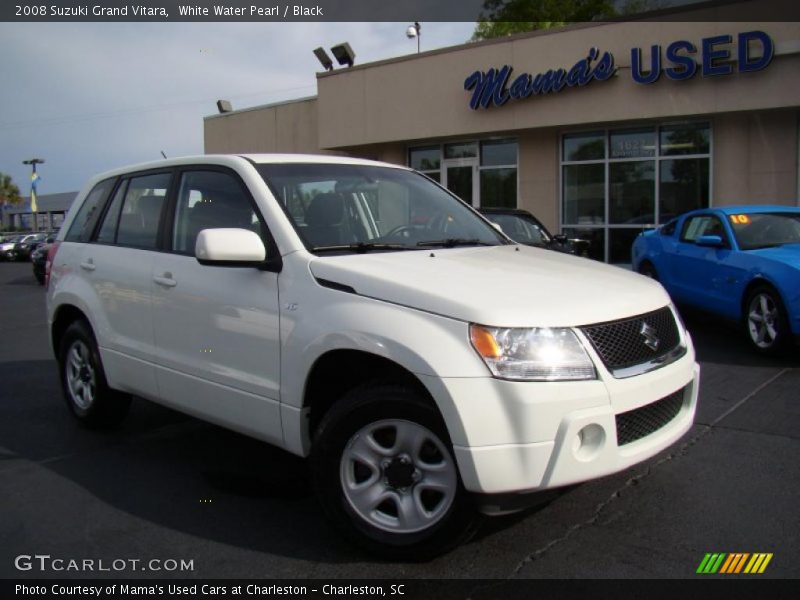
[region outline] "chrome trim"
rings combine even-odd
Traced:
[[[682,358],[687,352],[687,345],[683,342],[668,353],[647,362],[632,366],[619,369],[610,370],[611,375],[615,378],[622,379],[641,375],[668,365]]]

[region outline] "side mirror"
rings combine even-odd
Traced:
[[[555,234],[554,236],[553,234],[553,239],[560,244],[565,245],[569,242],[567,235],[563,234]]]
[[[703,235],[698,237],[695,241],[696,245],[706,247],[723,247],[724,245],[722,238],[718,235]]]
[[[249,230],[236,228],[220,228],[216,229],[203,229],[197,236],[195,247],[195,256],[200,264],[211,266],[260,266],[266,259],[266,249],[260,237],[254,232]]]

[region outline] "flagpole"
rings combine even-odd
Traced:
[[[23,161],[23,164],[30,165],[32,166],[31,182],[31,207],[33,222],[32,231],[37,232],[38,230],[38,209],[36,197],[36,187],[38,178],[36,165],[45,163],[45,160],[40,158],[34,158]]]

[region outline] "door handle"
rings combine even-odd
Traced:
[[[167,287],[174,287],[177,285],[177,281],[172,278],[172,274],[170,272],[166,272],[159,276],[154,276],[153,280],[158,284]]]
[[[80,263],[80,267],[85,270],[89,271],[93,271],[96,269],[96,265],[93,263],[93,259],[90,258],[85,261]]]

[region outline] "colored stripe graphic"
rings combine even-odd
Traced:
[[[773,557],[773,553],[757,553],[752,555],[752,558],[744,570],[744,573],[759,574],[764,572],[767,566]]]
[[[742,573],[749,574],[762,574],[773,557],[773,553],[706,553],[696,571],[699,574],[738,574]]]

